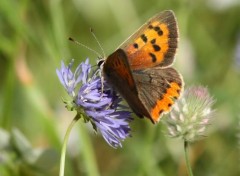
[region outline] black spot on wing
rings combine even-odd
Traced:
[[[165,111],[161,109],[159,112],[159,115],[163,113]]]
[[[155,26],[157,27],[154,27],[154,29],[157,33],[160,29],[161,30],[159,26]]]
[[[139,49],[137,48],[139,47],[137,43],[134,43],[133,45],[135,49]]]
[[[160,51],[161,49],[159,45],[153,45],[154,51]]]
[[[149,29],[153,29],[153,26],[151,25],[148,26]]]
[[[156,26],[152,28],[157,32],[159,36],[162,36],[163,34],[163,32],[159,26]]]
[[[155,44],[156,43],[156,39],[152,39],[150,42],[152,43],[150,44]]]
[[[147,41],[147,38],[145,34],[143,34],[140,36],[144,43],[148,42]]]
[[[151,56],[152,60],[152,62],[156,62],[157,60],[156,56],[154,55],[156,54],[150,53],[148,54]]]
[[[159,32],[158,30],[158,35],[161,36],[163,35],[163,31],[161,29]]]

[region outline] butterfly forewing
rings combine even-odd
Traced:
[[[164,67],[168,66],[172,64],[177,47],[178,37],[178,32],[177,23],[173,12],[168,10],[169,11],[164,11],[156,15],[152,18],[146,23],[133,35],[125,42],[120,46],[126,52],[130,66],[132,70],[137,70],[156,66],[160,66]]]
[[[122,96],[127,102],[133,111],[140,117],[147,116],[148,114],[147,110],[146,109],[143,104],[138,97],[137,87],[136,86],[135,81],[133,78],[132,72],[131,72],[127,58],[127,57],[124,51],[120,49],[116,51],[107,58],[104,64],[103,70],[105,78],[109,84],[111,84]]]

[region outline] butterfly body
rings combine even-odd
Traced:
[[[147,117],[154,123],[158,122],[162,114],[169,112],[171,107],[176,99],[179,97],[183,86],[183,82],[179,73],[173,68],[171,66],[173,62],[177,47],[178,37],[178,29],[175,17],[172,11],[163,11],[152,18],[146,23],[133,35],[105,60],[103,64],[103,70],[104,76],[108,83],[114,87],[122,96],[127,102],[133,111],[135,113],[140,117]]]

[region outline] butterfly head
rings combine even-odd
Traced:
[[[104,64],[105,60],[104,58],[100,58],[99,56],[97,63],[98,67],[101,69],[102,69]]]

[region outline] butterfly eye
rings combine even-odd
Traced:
[[[103,65],[104,61],[104,60],[105,59],[100,59],[97,64],[100,69]]]

